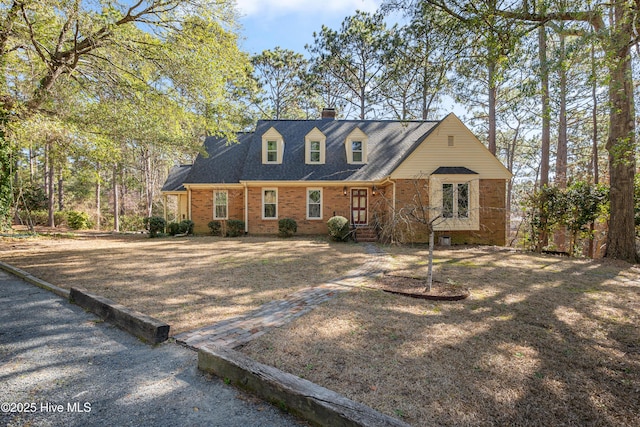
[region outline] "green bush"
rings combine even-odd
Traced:
[[[68,217],[69,211],[58,211],[54,212],[54,223],[56,227],[62,225],[68,225]]]
[[[145,226],[148,231],[151,238],[156,237],[159,233],[163,233],[166,225],[166,221],[162,217],[156,216],[152,216],[154,217],[149,217],[144,219]]]
[[[238,220],[233,220],[233,219],[227,221],[227,225],[226,236],[229,237],[237,237],[243,235],[244,233],[245,224],[244,221]]]
[[[210,221],[208,224],[208,228],[209,228],[212,235],[216,236],[220,236],[222,231],[221,221],[217,221],[213,220],[215,221]]]
[[[182,220],[179,224],[179,230],[180,234],[184,234],[191,235],[193,234],[194,226],[195,225],[193,221],[184,219],[186,220]]]
[[[174,236],[179,233],[179,228],[180,230],[179,223],[175,222],[170,222],[172,223],[169,223],[167,228],[168,230],[168,234],[172,236]]]
[[[346,217],[340,216],[334,216],[329,219],[327,223],[328,227],[329,234],[332,239],[338,241],[345,241],[349,234],[349,223]]]
[[[284,218],[279,220],[278,225],[279,223],[279,237],[292,237],[297,231],[297,224],[295,220],[290,218]]]
[[[69,227],[74,230],[86,229],[91,227],[91,221],[89,216],[86,212],[76,211],[69,211],[67,215],[67,223]]]

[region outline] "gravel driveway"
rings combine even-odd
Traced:
[[[172,342],[153,347],[145,344],[53,294],[28,284],[0,270],[0,425],[15,426],[107,426],[299,426],[304,424],[269,405],[245,395],[217,378],[209,378],[197,370],[197,354]]]

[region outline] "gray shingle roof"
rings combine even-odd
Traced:
[[[478,173],[469,169],[465,167],[439,167],[439,168],[435,170],[432,174],[478,174]]]
[[[167,178],[163,186],[161,191],[165,192],[180,191],[187,191],[183,185],[184,181],[192,167],[192,165],[180,165],[178,166],[173,166],[170,170]]]
[[[210,137],[205,141],[205,147],[210,157],[199,155],[183,183],[237,183],[241,181],[370,181],[382,179],[390,174],[424,139],[437,125],[438,121],[407,121],[341,120],[269,120],[258,122],[255,132],[239,134],[237,144],[227,144],[225,139]],[[366,164],[347,164],[345,141],[348,135],[357,127],[368,136],[368,155]],[[272,126],[283,136],[284,148],[283,160],[281,164],[262,164],[262,137]],[[305,137],[316,126],[326,137],[325,165],[313,165],[305,163]]]

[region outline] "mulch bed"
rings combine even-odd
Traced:
[[[426,278],[419,278],[389,274],[385,275],[377,279],[375,287],[389,293],[407,296],[409,297],[428,300],[451,301],[461,300],[467,298],[470,294],[469,289],[463,287],[459,285],[433,280],[430,292],[426,292],[427,282]]]

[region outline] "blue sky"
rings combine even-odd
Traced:
[[[375,12],[383,0],[237,0],[237,6],[241,16],[240,22],[243,27],[243,35],[245,39],[241,44],[242,49],[251,54],[259,53],[267,49],[272,49],[278,46],[307,55],[304,45],[313,43],[313,32],[319,32],[323,24],[327,27],[338,30],[345,17],[352,15],[358,10]]]

